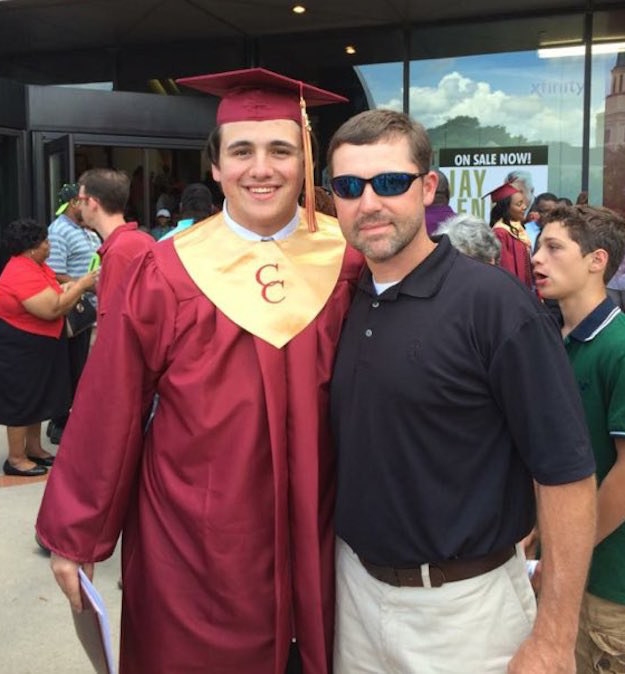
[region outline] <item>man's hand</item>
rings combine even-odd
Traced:
[[[539,542],[539,534],[538,529],[535,525],[530,533],[524,538],[520,542],[525,554],[527,560],[536,558],[537,547]]]
[[[50,564],[56,580],[59,586],[68,599],[73,610],[77,612],[81,612],[83,607],[81,597],[78,570],[81,566],[90,581],[93,577],[94,565],[91,563],[79,564],[73,561],[52,553]]]
[[[519,649],[508,665],[507,674],[575,674],[576,670],[574,653],[571,648],[565,652],[557,649],[554,644],[529,636],[521,645]]]

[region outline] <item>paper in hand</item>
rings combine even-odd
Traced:
[[[79,569],[79,576],[83,609],[80,613],[72,612],[77,635],[97,674],[115,674],[115,669],[110,632],[110,627],[106,608],[101,596],[83,571]]]

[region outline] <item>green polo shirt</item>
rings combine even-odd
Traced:
[[[590,433],[597,469],[597,479],[600,484],[615,463],[616,457],[614,437],[625,437],[625,315],[606,297],[565,339],[565,346],[571,362],[580,391]],[[625,525],[624,523],[594,549],[587,590],[594,595],[625,605]]]

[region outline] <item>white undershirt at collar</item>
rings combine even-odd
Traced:
[[[396,281],[381,283],[377,282],[373,278],[373,284],[377,295],[381,295],[384,292],[391,287],[399,283],[401,281]]]
[[[244,239],[252,241],[275,240],[281,240],[286,238],[292,234],[298,227],[300,219],[299,208],[296,207],[295,213],[292,219],[285,226],[275,233],[269,236],[264,236],[250,230],[241,225],[232,219],[228,212],[227,205],[227,201],[224,201],[223,208],[223,216],[226,224],[234,233]]]

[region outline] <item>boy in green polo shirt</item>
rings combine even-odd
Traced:
[[[532,259],[536,286],[542,297],[558,300],[564,321],[562,331],[566,348],[578,382],[589,428],[596,461],[599,487],[597,533],[587,589],[582,606],[576,654],[578,672],[625,673],[625,316],[606,295],[606,284],[615,273],[625,254],[625,221],[611,210],[577,206],[556,208],[546,216],[537,251]]]

